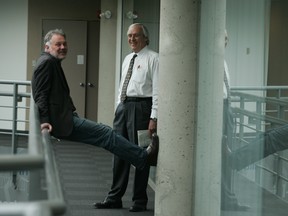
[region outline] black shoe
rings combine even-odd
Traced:
[[[145,206],[139,206],[133,205],[135,206],[131,206],[129,209],[130,212],[139,212],[146,211],[147,210]]]
[[[147,161],[147,163],[151,166],[156,166],[157,164],[158,153],[159,147],[159,138],[157,134],[155,133],[153,133],[152,136],[152,141],[149,146],[148,146],[146,150],[148,154]]]
[[[116,202],[108,201],[104,201],[102,202],[95,203],[92,205],[96,208],[101,209],[118,209],[122,208],[122,202],[120,201]]]

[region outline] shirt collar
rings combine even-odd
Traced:
[[[133,52],[133,56],[134,54],[138,54],[136,55],[138,56],[144,53],[144,51],[145,53],[147,49],[148,50],[147,44],[145,47],[141,49],[138,53]]]

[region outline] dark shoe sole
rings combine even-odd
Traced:
[[[98,202],[100,203],[95,203],[93,204],[94,208],[101,209],[121,209],[123,207],[122,204],[123,203],[119,203],[103,202]]]
[[[129,212],[142,212],[147,210],[146,207],[134,206],[133,206],[129,208]]]

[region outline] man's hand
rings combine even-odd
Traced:
[[[150,120],[148,128],[150,137],[152,137],[152,134],[156,132],[157,130],[157,122],[153,120]]]
[[[42,123],[41,126],[41,131],[44,129],[48,129],[48,132],[51,133],[52,131],[52,125],[48,123]]]

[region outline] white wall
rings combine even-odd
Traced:
[[[1,31],[0,38],[0,45],[1,49],[0,56],[0,79],[19,80],[26,80],[27,43],[28,27],[28,0],[0,0],[0,27]]]
[[[1,49],[0,56],[0,80],[18,80],[22,81],[26,80],[27,72],[26,73],[27,63],[27,46],[28,24],[28,0],[0,0],[0,45]],[[12,119],[12,111],[9,109],[0,107],[0,119]],[[8,106],[12,104],[12,100],[7,98],[0,97],[0,106]],[[12,129],[11,122],[4,121],[0,121],[0,129]],[[12,86],[4,86],[0,85],[0,91],[8,92],[12,91]],[[25,111],[23,110],[18,113],[19,119],[25,119]],[[20,124],[18,129],[24,129],[24,124]],[[25,106],[25,99],[23,101],[19,106]],[[21,91],[25,88],[20,88]]]
[[[228,32],[229,40],[226,50],[226,60],[228,64],[231,80],[231,86],[261,86],[266,85],[267,57],[266,53],[268,48],[267,43],[269,35],[267,35],[267,28],[269,28],[269,10],[267,10],[270,0],[227,0],[227,8],[226,27]]]

